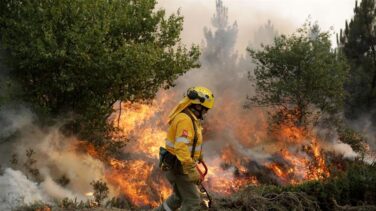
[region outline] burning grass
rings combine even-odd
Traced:
[[[361,161],[344,161],[347,169],[323,180],[307,181],[297,185],[286,185],[288,186],[271,185],[247,186],[231,196],[227,197],[217,197],[215,201],[213,210],[376,210],[376,164],[369,165]]]

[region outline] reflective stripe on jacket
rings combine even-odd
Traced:
[[[197,161],[201,155],[203,139],[202,138],[202,128],[201,124],[197,118],[192,114],[195,122],[197,135],[197,142],[193,159],[191,157],[191,153],[193,144],[194,136],[194,129],[193,124],[191,118],[187,114],[183,113],[178,113],[175,117],[170,123],[168,131],[166,141],[165,139],[166,144],[166,148],[169,152],[177,157],[183,166],[183,170],[191,168],[195,166]]]

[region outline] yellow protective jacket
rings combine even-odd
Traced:
[[[191,118],[185,113],[178,113],[170,122],[166,140],[165,139],[166,148],[170,153],[176,156],[181,163],[183,168],[184,173],[187,174],[188,169],[195,168],[196,163],[202,155],[202,145],[203,141],[202,136],[202,125],[192,112],[188,110],[191,114],[194,120],[196,127],[197,137],[197,141],[193,158],[191,157],[192,145],[193,147],[194,133],[195,133]]]

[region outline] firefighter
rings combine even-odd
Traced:
[[[165,210],[167,211],[180,209],[182,211],[189,211],[200,210],[201,203],[201,199],[197,184],[201,183],[203,178],[199,174],[196,169],[196,163],[202,160],[202,146],[203,142],[202,135],[202,128],[200,120],[203,120],[207,111],[213,107],[214,101],[214,96],[210,90],[204,87],[198,87],[189,88],[184,98],[180,102],[172,111],[169,116],[169,127],[165,144],[165,148],[161,147],[160,156],[160,165],[164,171],[167,178],[173,188],[173,193],[155,210]]]

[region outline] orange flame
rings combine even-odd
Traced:
[[[282,183],[287,184],[295,184],[310,180],[317,180],[327,178],[330,174],[323,156],[322,151],[320,147],[316,138],[312,138],[312,136],[305,133],[302,129],[296,128],[286,129],[288,128],[283,128],[280,132],[280,139],[288,139],[297,146],[301,146],[303,150],[295,150],[297,153],[293,153],[285,148],[281,150],[278,154],[283,158],[284,164],[274,163],[268,163],[266,166],[270,169],[281,179]],[[308,145],[304,144],[308,139]]]
[[[160,181],[151,181],[154,165],[145,161],[141,160],[137,160],[121,161],[113,159],[111,162],[113,169],[106,174],[107,181],[112,184],[116,184],[119,189],[119,194],[123,195],[135,205],[138,206],[145,206],[149,205],[153,207],[157,205],[171,193],[167,188],[158,189],[158,192],[153,192],[152,187],[156,186],[161,184],[154,184]]]
[[[206,159],[209,169],[205,184],[211,192],[224,195],[230,194],[247,185],[258,185],[262,178],[250,169],[250,164],[255,163],[269,175],[275,177],[280,184],[296,184],[308,180],[316,180],[328,177],[329,173],[319,141],[305,131],[295,127],[282,126],[275,134],[276,138],[272,139],[268,134],[267,127],[267,121],[263,111],[236,109],[240,103],[230,100],[216,106],[222,108],[210,112],[204,135],[207,143],[214,143],[220,150],[212,150],[210,155]],[[171,192],[171,188],[157,165],[159,147],[164,145],[167,127],[166,122],[168,113],[175,104],[171,102],[175,94],[164,92],[154,102],[144,103],[133,103],[127,102],[119,103],[114,106],[115,112],[111,119],[114,125],[120,127],[120,131],[113,136],[127,136],[130,140],[125,148],[122,160],[113,158],[107,160],[110,167],[106,173],[106,180],[113,186],[118,188],[119,196],[123,196],[133,204],[139,207],[155,207],[168,197]],[[244,152],[239,152],[238,147],[242,150],[258,148],[265,154],[270,158],[257,159]],[[89,147],[86,151],[95,158],[99,153]]]
[[[114,137],[119,136],[125,136],[131,139],[125,148],[124,154],[129,155],[125,160],[111,159],[109,162],[112,168],[106,173],[107,182],[118,188],[119,195],[123,196],[133,204],[140,207],[155,207],[170,195],[171,191],[170,188],[160,171],[156,169],[159,150],[160,146],[164,145],[164,141],[166,134],[164,120],[167,118],[163,116],[158,116],[164,106],[166,96],[161,96],[157,106],[156,101],[147,103],[119,103],[113,107],[118,110],[111,118],[114,125],[120,128],[120,132],[114,134]],[[157,114],[158,118],[154,118]]]

